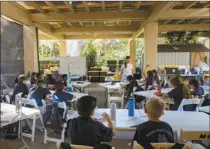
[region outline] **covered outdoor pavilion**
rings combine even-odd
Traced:
[[[200,31],[199,36],[209,36],[209,20],[209,11],[210,3],[207,1],[197,2],[199,1],[189,2],[146,2],[134,1],[136,2],[128,1],[96,1],[89,2],[87,1],[82,2],[74,1],[52,1],[54,2],[46,1],[32,1],[30,2],[1,2],[1,15],[16,21],[23,25],[24,25],[24,48],[25,72],[32,71],[38,71],[38,58],[37,56],[38,40],[60,40],[61,46],[60,52],[61,56],[65,56],[66,50],[66,44],[65,40],[82,39],[129,39],[130,45],[130,49],[131,61],[135,67],[136,52],[135,45],[135,39],[143,37],[145,42],[145,65],[149,64],[151,69],[157,68],[157,37],[164,37],[164,33],[172,31]],[[38,28],[38,35],[36,31]]]

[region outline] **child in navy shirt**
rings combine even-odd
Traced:
[[[15,85],[12,96],[11,97],[11,103],[15,101],[15,96],[20,93],[24,93],[21,95],[24,96],[28,95],[29,91],[29,90],[26,84],[27,78],[25,75],[20,75],[18,78],[18,83]]]
[[[56,91],[53,95],[53,100],[57,102],[66,102],[67,103],[72,100],[73,96],[72,94],[62,91],[64,90],[64,85],[60,80],[58,83],[57,81],[55,85]]]
[[[42,103],[42,99],[49,99],[51,98],[51,94],[49,90],[48,89],[43,86],[45,86],[45,82],[42,80],[38,80],[37,82],[37,86],[30,89],[28,97],[30,99],[35,99],[38,106],[43,106]]]
[[[109,142],[112,140],[112,136],[114,135],[116,131],[114,126],[108,114],[104,113],[103,116],[104,120],[107,122],[108,126],[107,128],[104,124],[100,122],[93,119],[92,120],[93,113],[94,115],[94,110],[96,107],[96,98],[95,98],[91,96],[84,96],[78,100],[77,103],[77,111],[79,115],[79,117],[77,118],[71,119],[68,124],[68,133],[70,137],[71,141],[72,144],[81,145],[92,146],[94,147],[98,145],[102,142]]]

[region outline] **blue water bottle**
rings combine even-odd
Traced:
[[[134,116],[134,107],[135,109],[134,104],[135,106],[134,101],[132,93],[131,95],[128,102],[128,116],[131,116],[129,117]]]

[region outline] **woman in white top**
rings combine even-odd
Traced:
[[[121,81],[124,82],[127,80],[127,76],[132,75],[132,69],[133,67],[131,63],[130,65],[130,56],[126,56],[125,65],[124,63],[121,67],[122,71]]]

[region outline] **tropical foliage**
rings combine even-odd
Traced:
[[[178,44],[182,43],[186,44],[191,43],[197,43],[199,42],[198,37],[198,32],[187,32],[183,31],[185,32],[167,32],[166,34],[165,43],[168,44]]]
[[[39,58],[40,60],[53,59],[59,57],[60,46],[59,41],[47,40],[39,40]]]

